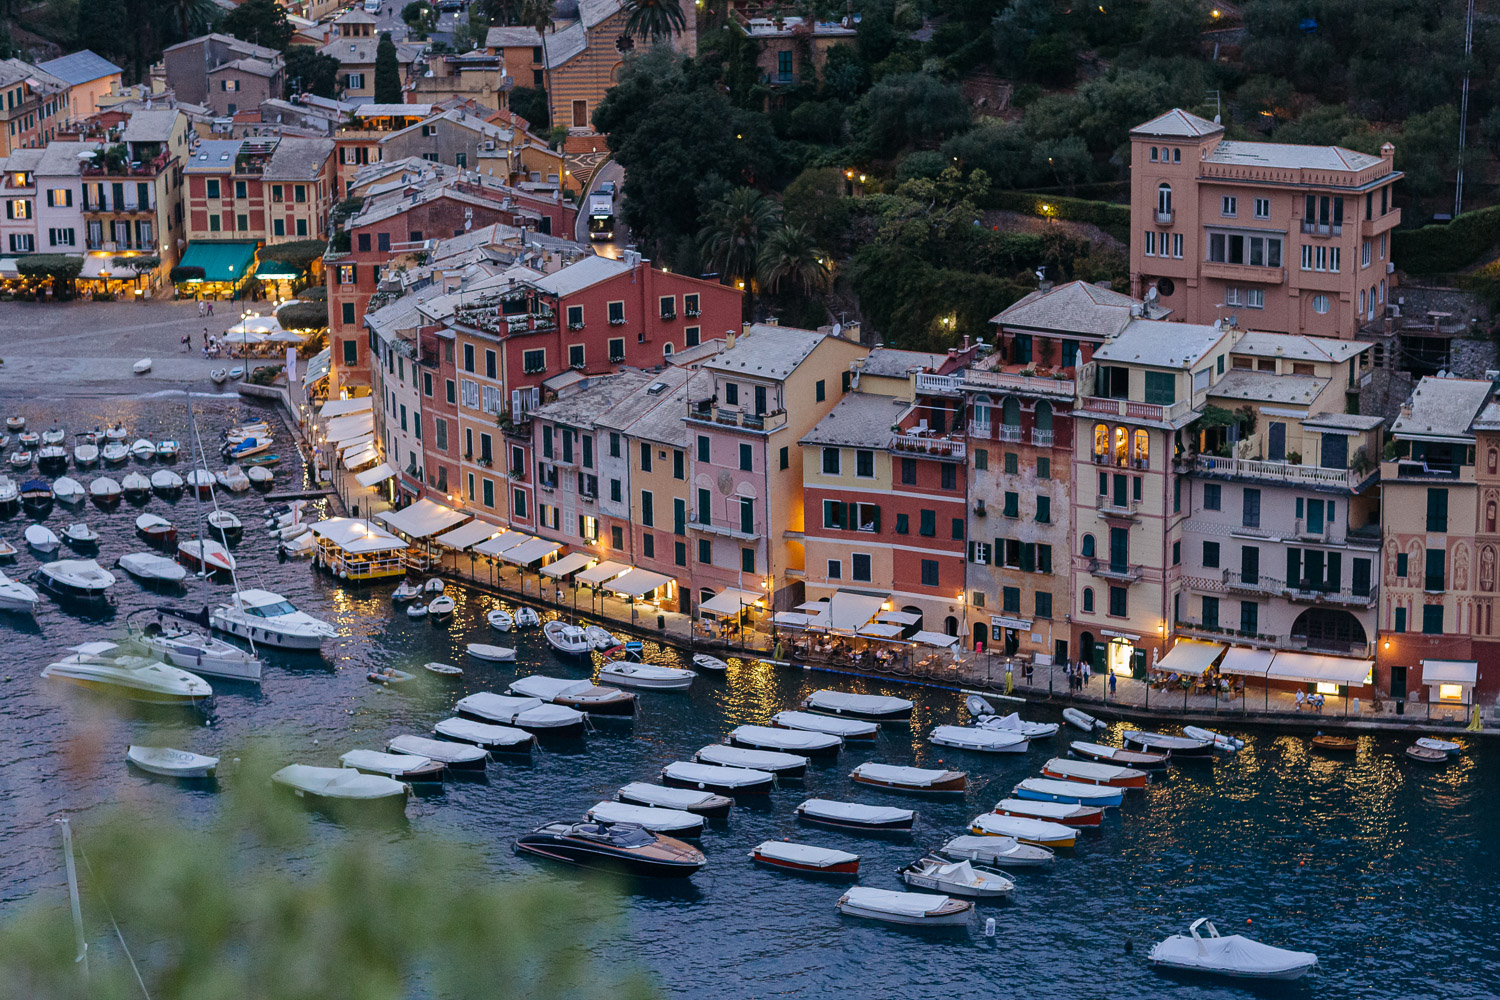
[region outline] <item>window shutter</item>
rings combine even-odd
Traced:
[[[1004,539],[997,536],[994,540],[993,556],[992,565],[999,567],[1004,563]]]
[[[1286,553],[1286,582],[1288,586],[1297,587],[1301,577],[1301,549],[1289,548]]]
[[[878,534],[881,530],[881,510],[878,505],[873,505],[874,518],[873,516],[874,531]]]
[[[1036,547],[1034,543],[1024,543],[1021,547],[1021,569],[1025,572],[1035,572],[1035,561]]]
[[[1051,545],[1039,544],[1037,547],[1037,572],[1045,574],[1052,574],[1052,560]]]
[[[1331,591],[1338,591],[1341,586],[1341,553],[1331,552],[1327,555],[1326,574],[1326,586]]]
[[[977,547],[977,542],[970,541],[968,545],[968,558],[971,563],[975,563],[978,561],[976,557]]]

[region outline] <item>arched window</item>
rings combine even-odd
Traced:
[[[1020,427],[1020,403],[1013,397],[1006,397],[1002,404],[1002,423],[1009,427]]]
[[[1091,534],[1084,534],[1082,541],[1082,555],[1086,558],[1093,558],[1095,555],[1095,537]]]
[[[1364,313],[1366,310],[1366,295],[1363,289],[1359,293],[1358,306],[1359,312]]]
[[[1138,468],[1147,468],[1149,463],[1149,432],[1144,429],[1137,429],[1134,434],[1134,449],[1132,455],[1132,464]]]
[[[1053,410],[1051,404],[1045,401],[1039,401],[1035,410],[1035,426],[1037,430],[1050,432],[1053,428]]]
[[[1500,451],[1494,448],[1489,448],[1487,455],[1487,469],[1490,474],[1495,474],[1497,471],[1497,465],[1500,465]]]
[[[1149,158],[1151,162],[1157,162],[1159,157],[1158,154],[1158,147],[1150,147]]]
[[[1379,302],[1384,303],[1386,299],[1386,283],[1385,279],[1381,279],[1379,286]]]
[[[1314,312],[1320,315],[1328,313],[1330,306],[1330,301],[1328,295],[1318,294],[1313,297],[1312,302],[1312,307]]]
[[[1094,610],[1094,593],[1092,588],[1085,588],[1082,593],[1082,597],[1083,611],[1091,614]]]
[[[1116,427],[1114,433],[1114,464],[1121,466],[1127,465],[1129,436],[1127,429],[1123,427]]]
[[[1172,190],[1169,184],[1163,183],[1158,186],[1158,196],[1157,211],[1159,216],[1170,216],[1172,209]]]
[[[1173,148],[1173,163],[1181,163],[1181,148]]]
[[[672,343],[668,342],[663,344],[663,353],[664,357],[670,357],[673,352],[673,347]]]
[[[1107,425],[1100,423],[1094,427],[1094,453],[1096,462],[1104,463],[1109,453],[1109,430]]]

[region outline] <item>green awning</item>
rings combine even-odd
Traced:
[[[275,280],[286,279],[290,280],[299,277],[301,272],[292,266],[282,261],[276,260],[261,260],[255,270],[255,277],[259,279]]]
[[[205,281],[234,283],[244,278],[252,267],[257,246],[256,242],[195,242],[190,244],[178,267],[198,267],[204,271]]]

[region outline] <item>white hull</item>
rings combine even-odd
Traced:
[[[884,921],[890,923],[912,926],[961,926],[967,924],[971,909],[966,909],[950,914],[935,916],[907,914],[869,908],[846,902],[840,902],[837,907],[841,913],[847,916]]]
[[[211,620],[214,628],[235,636],[251,640],[261,645],[277,648],[307,651],[320,650],[326,637],[319,635],[290,634],[266,627],[264,619],[259,619],[252,625],[236,617],[215,613]]]

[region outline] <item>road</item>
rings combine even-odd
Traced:
[[[587,206],[588,196],[606,181],[614,181],[616,189],[616,212],[615,237],[612,241],[593,244],[598,254],[618,259],[630,244],[630,234],[619,214],[620,193],[623,189],[625,172],[617,162],[609,160],[590,177],[590,186],[581,202],[583,209],[578,216],[575,234],[575,240],[581,243],[589,243]]]

